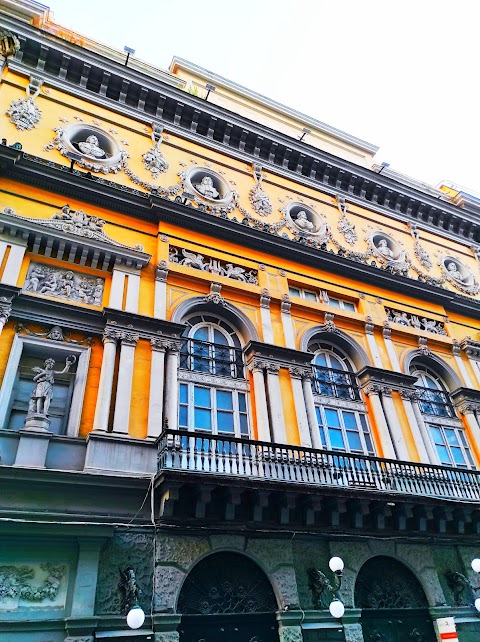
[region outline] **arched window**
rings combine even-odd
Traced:
[[[309,351],[313,352],[314,377],[312,383],[315,401],[317,419],[321,442],[324,448],[339,451],[374,455],[374,449],[366,414],[366,410],[358,389],[357,381],[348,357],[336,347],[327,343],[314,341],[309,344]]]
[[[474,463],[470,448],[461,422],[456,415],[444,383],[436,373],[423,364],[413,363],[411,369],[411,374],[418,377],[416,384],[418,391],[418,404],[422,413],[440,464],[468,468],[474,468]]]
[[[208,314],[197,314],[186,320],[187,327],[182,340],[180,356],[179,417],[179,427],[183,429],[207,432],[213,434],[249,437],[249,428],[247,402],[248,385],[246,380],[241,345],[236,332],[228,323],[223,320]]]

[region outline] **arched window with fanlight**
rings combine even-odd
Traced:
[[[194,314],[185,321],[187,327],[182,338],[180,355],[179,390],[179,428],[194,431],[228,436],[249,437],[248,400],[248,384],[246,379],[242,348],[237,331],[226,321],[208,314]]]
[[[416,387],[417,391],[417,402],[423,417],[440,464],[472,469],[475,465],[470,447],[461,422],[457,416],[451,402],[445,385],[442,380],[434,371],[423,364],[414,364],[410,370],[412,375],[417,377]]]
[[[313,361],[314,376],[312,382],[320,440],[324,449],[353,453],[374,455],[375,453],[364,402],[361,397],[355,375],[349,359],[340,349],[331,344],[314,341],[309,344],[308,350],[314,353]]]

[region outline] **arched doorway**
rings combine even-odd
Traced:
[[[270,582],[262,570],[248,558],[240,554],[223,552],[210,555],[198,563],[187,577],[181,590],[178,602],[177,611],[183,615],[179,628],[180,642],[259,642],[279,642],[275,614],[277,603]]]
[[[390,557],[378,556],[365,563],[358,575],[355,587],[355,606],[362,609],[361,622],[365,642],[437,642],[428,608],[428,602],[419,581],[405,565]]]

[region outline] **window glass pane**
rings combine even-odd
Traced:
[[[246,395],[242,393],[238,393],[238,399],[239,411],[242,412],[246,412]]]
[[[189,407],[181,405],[179,409],[179,426],[183,428],[187,428],[188,426],[188,408]]]
[[[346,301],[344,301],[344,309],[351,311],[355,311],[355,306],[353,303]]]
[[[344,368],[342,362],[336,357],[330,354],[329,353],[330,367],[332,368],[340,370],[344,370]]]
[[[332,449],[340,449],[345,450],[345,445],[343,437],[341,430],[334,430],[329,428],[328,432]]]
[[[202,430],[211,430],[211,411],[206,409],[195,408],[194,415],[194,428]]]
[[[195,339],[199,340],[208,341],[208,328],[206,327],[201,327],[194,332],[193,337]]]
[[[460,448],[456,447],[452,447],[454,448],[451,448],[451,451],[453,458],[454,463],[458,465],[465,465],[465,459]]]
[[[351,431],[347,431],[347,437],[350,450],[358,451],[362,451],[363,450],[360,438],[358,433],[356,432]]]
[[[247,418],[246,414],[241,414],[240,417],[240,431],[242,435],[247,436],[249,435],[248,424]]]
[[[330,409],[325,409],[325,415],[328,427],[340,427],[340,423],[338,413],[336,410]]]
[[[315,292],[310,292],[312,291],[305,290],[304,293],[304,298],[307,300],[313,301],[317,301],[317,296]]]
[[[340,302],[338,299],[329,297],[329,305],[336,307],[340,307]]]
[[[454,430],[452,429],[445,429],[446,442],[450,445],[453,446],[459,446],[459,443],[456,435]]]
[[[219,331],[215,329],[214,332],[214,343],[224,345],[228,345],[228,341],[225,335]]]
[[[444,440],[440,429],[432,425],[429,425],[431,435],[433,440],[435,444],[443,444]]]
[[[320,366],[327,367],[326,356],[324,353],[320,353],[320,354],[315,355],[314,360],[314,364]]]
[[[188,386],[185,384],[180,384],[180,403],[187,403],[188,395]]]
[[[297,288],[293,287],[289,287],[289,293],[291,296],[295,296],[300,297],[300,290]]]
[[[194,400],[195,406],[201,406],[209,408],[211,404],[210,399],[210,389],[196,386],[194,388]]]
[[[234,433],[234,424],[233,413],[222,411],[217,411],[217,427],[219,432],[229,432]]]
[[[346,429],[355,430],[357,430],[357,425],[355,415],[353,412],[342,411],[342,414],[344,422]]]
[[[447,449],[443,446],[437,445],[436,447],[439,458],[441,463],[444,464],[451,464],[451,462]]]
[[[233,410],[232,392],[219,390],[217,392],[217,408],[221,410]]]

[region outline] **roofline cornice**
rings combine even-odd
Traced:
[[[21,25],[25,38],[32,38],[43,46],[44,56],[47,49],[55,44],[55,51],[65,51],[65,65],[74,54],[89,66],[90,73],[93,68],[105,78],[110,78],[113,73],[124,82],[136,84],[143,98],[139,98],[137,107],[125,105],[125,95],[117,100],[105,97],[106,91],[93,92],[44,71],[44,60],[37,63],[38,69],[14,59],[9,62],[11,69],[25,75],[38,74],[50,85],[143,123],[160,122],[173,134],[245,162],[260,163],[266,170],[329,194],[342,194],[351,202],[405,222],[413,221],[445,237],[467,244],[471,242],[480,243],[480,225],[476,209],[466,206],[462,208],[398,182],[393,179],[314,148],[303,142],[257,124],[196,97],[160,82],[144,77],[139,80],[139,74],[124,66],[102,59],[99,67],[99,57],[72,45],[62,42],[58,45],[28,26]],[[152,91],[159,102],[153,113],[145,112],[145,98]],[[199,133],[198,126],[201,119],[209,124],[206,133]],[[232,143],[232,132],[241,132],[241,139]],[[188,112],[189,122],[180,120]],[[250,150],[246,148],[246,138],[250,139]],[[215,135],[219,127],[220,135]]]
[[[278,113],[299,121],[305,125],[310,125],[313,129],[333,137],[342,142],[347,143],[369,153],[374,154],[379,150],[379,147],[364,140],[356,137],[296,110],[282,104],[210,71],[180,57],[174,56],[169,69],[175,68],[177,66],[206,79],[211,81],[215,84],[247,98]]]

